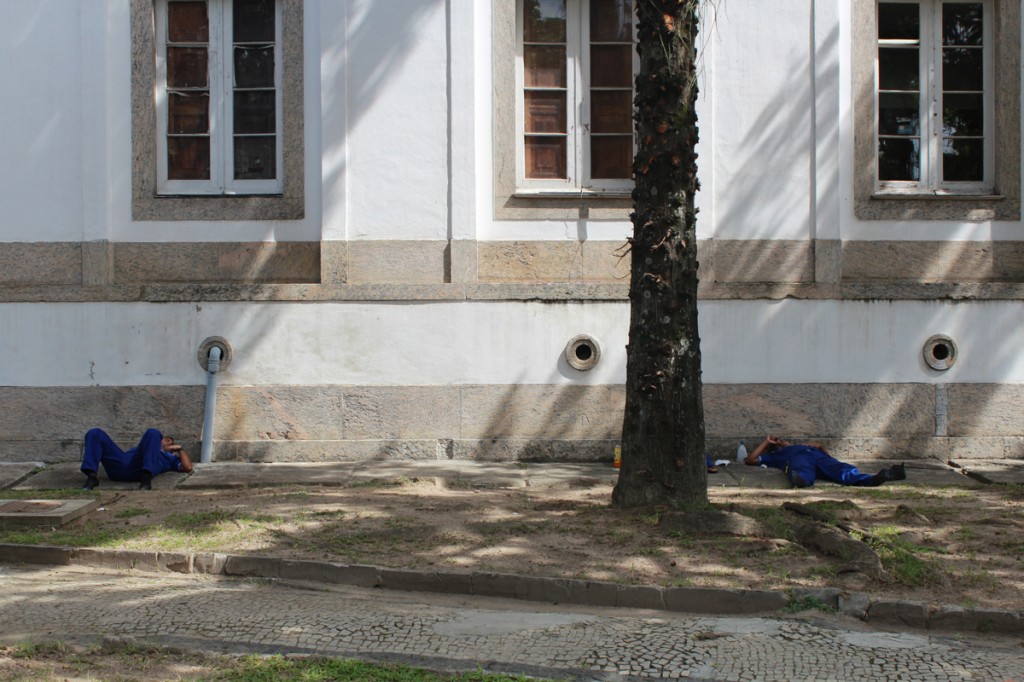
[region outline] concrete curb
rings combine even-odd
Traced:
[[[982,608],[970,608],[885,599],[872,600],[868,594],[831,588],[798,588],[787,592],[755,590],[700,588],[669,588],[485,572],[462,573],[413,570],[245,555],[119,550],[0,543],[0,563],[69,566],[89,566],[109,569],[217,575],[315,582],[370,588],[493,597],[601,607],[637,608],[706,615],[764,615],[801,606],[825,608],[872,623],[933,630],[1024,635],[1024,612]]]

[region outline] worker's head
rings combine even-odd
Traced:
[[[163,436],[161,442],[161,449],[165,451],[171,446],[174,445],[175,442],[173,438],[169,436]]]

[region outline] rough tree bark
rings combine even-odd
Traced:
[[[631,316],[627,354],[626,402],[623,428],[621,470],[612,497],[614,505],[630,507],[664,504],[679,506],[707,503],[707,474],[704,462],[705,431],[701,387],[701,363],[697,319],[697,267],[694,195],[698,188],[695,147],[698,137],[696,111],[696,41],[699,25],[699,0],[641,0],[637,1],[639,70],[636,80],[635,119],[637,150],[634,162],[633,235],[629,241],[632,261],[630,294]]]

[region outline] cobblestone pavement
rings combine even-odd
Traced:
[[[189,575],[102,571],[68,567],[0,567],[0,642],[53,637],[79,641],[108,636],[215,651],[308,652],[403,662],[441,669],[477,669],[585,679],[829,680],[969,680],[1024,681],[1024,649],[1019,638],[977,636],[966,638],[881,631],[852,620],[824,617],[818,620],[702,617],[629,610],[581,608],[490,599],[389,592],[367,589]]]

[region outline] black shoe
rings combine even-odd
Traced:
[[[143,472],[140,480],[139,489],[142,490],[152,490],[152,476],[146,472]]]
[[[99,482],[98,477],[94,474],[86,474],[87,478],[85,483],[82,487],[83,490],[92,490],[99,486]]]
[[[902,462],[901,464],[892,466],[888,470],[888,480],[895,481],[904,480],[907,478],[905,470],[905,466]]]

